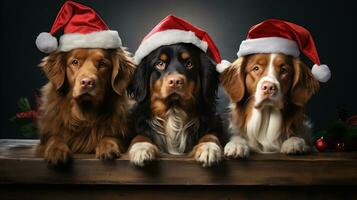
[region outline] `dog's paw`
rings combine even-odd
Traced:
[[[96,151],[96,158],[104,160],[111,160],[120,157],[120,152],[118,144],[115,139],[105,139],[101,140],[96,148],[95,153]]]
[[[66,144],[62,143],[51,143],[46,149],[44,153],[44,158],[47,163],[54,166],[60,164],[64,164],[68,162],[71,156],[71,152],[69,148]]]
[[[198,144],[197,147],[196,146],[194,154],[194,159],[198,162],[202,164],[203,167],[209,167],[220,162],[222,158],[222,151],[220,146],[213,142],[205,142]]]
[[[141,167],[143,167],[147,161],[148,162],[154,160],[159,151],[158,148],[154,145],[148,142],[139,142],[134,144],[133,144],[130,149],[129,152],[130,161],[135,165]]]
[[[305,153],[309,151],[309,148],[306,143],[304,139],[297,137],[291,137],[284,141],[281,147],[281,153],[290,154],[300,154]]]
[[[231,139],[226,145],[224,148],[224,153],[225,157],[234,158],[244,158],[248,157],[250,152],[247,143],[243,138],[236,136],[235,136],[231,138]]]

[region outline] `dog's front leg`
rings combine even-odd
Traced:
[[[151,140],[147,137],[142,135],[137,135],[133,140],[131,143],[129,150],[129,154],[130,160],[134,165],[142,167],[144,166],[146,162],[149,162],[155,159],[156,159],[157,156],[159,152],[159,150],[156,145],[153,144]]]
[[[224,150],[224,154],[226,157],[233,158],[244,158],[248,157],[250,152],[249,149],[247,142],[243,137],[236,135],[231,137],[229,142],[225,145]]]
[[[96,154],[96,158],[100,159],[109,160],[114,159],[120,157],[121,152],[123,152],[123,149],[116,138],[108,136],[104,137],[99,141],[99,142],[95,150]]]
[[[194,158],[197,162],[201,163],[203,167],[209,167],[220,162],[222,158],[222,148],[220,143],[217,137],[213,134],[205,134],[199,141],[199,142],[194,148],[192,152]]]
[[[281,153],[290,154],[301,154],[305,153],[309,151],[309,146],[308,146],[303,138],[293,136],[284,141],[281,147]]]
[[[47,143],[46,147],[45,145],[44,158],[46,162],[51,165],[65,164],[70,159],[72,154],[71,151],[68,146],[61,137],[57,136],[52,136]]]

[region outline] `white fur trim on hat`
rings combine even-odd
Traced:
[[[331,72],[328,66],[323,64],[321,65],[314,64],[312,69],[311,71],[316,80],[318,80],[320,82],[327,82],[331,77]]]
[[[94,48],[113,49],[118,48],[122,46],[122,44],[121,40],[117,31],[110,30],[107,30],[103,31],[94,32],[87,34],[73,33],[65,34],[60,37],[60,42],[59,46],[58,51],[62,51],[66,52],[76,48]]]
[[[266,38],[249,39],[242,41],[238,53],[237,52],[238,57],[239,57],[251,54],[262,53],[282,53],[296,57],[298,57],[300,53],[298,44],[294,41],[287,39],[279,37],[264,37]]]
[[[42,52],[46,53],[50,53],[56,50],[58,46],[57,41],[58,40],[49,33],[47,32],[43,32],[39,34],[36,39],[36,42],[35,42],[38,49]]]
[[[174,29],[169,29],[171,30],[167,30],[155,33],[148,38],[142,42],[135,53],[134,60],[136,64],[139,64],[143,58],[159,47],[161,46],[174,44],[181,43],[189,43],[193,44],[205,52],[207,51],[208,45],[207,43],[196,36],[194,32],[190,31],[186,31]]]
[[[216,67],[216,71],[220,73],[221,73],[231,65],[231,62],[230,62],[226,60],[222,60],[221,63],[217,64]]]

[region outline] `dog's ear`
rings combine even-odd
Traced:
[[[216,63],[204,53],[203,52],[200,54],[201,70],[201,77],[200,75],[202,91],[203,101],[206,102],[206,105],[211,107],[215,107],[216,102],[217,98],[217,93],[219,82],[219,74],[216,70]]]
[[[51,54],[43,59],[39,66],[41,67],[46,76],[55,87],[57,91],[61,88],[65,81],[66,59],[65,53],[61,52],[56,52]]]
[[[113,67],[111,81],[112,87],[115,92],[120,95],[124,95],[126,91],[130,81],[131,81],[136,67],[135,66],[131,57],[130,53],[123,49],[120,48],[115,50],[112,54],[112,59]]]
[[[291,102],[298,106],[303,106],[311,97],[314,93],[318,91],[319,87],[319,83],[318,82],[313,76],[310,69],[298,58],[293,58],[294,74],[293,81],[291,89]]]
[[[241,101],[244,96],[245,88],[245,80],[244,82],[245,77],[244,66],[246,62],[246,61],[245,57],[240,57],[234,62],[225,70],[221,73],[220,78],[221,83],[225,89],[226,92],[230,98],[232,102],[237,102]]]
[[[145,58],[144,58],[137,67],[137,69],[136,69],[132,80],[130,85],[129,86],[129,93],[137,102],[141,102],[145,99],[148,94],[149,77],[151,73],[147,65],[147,62]]]

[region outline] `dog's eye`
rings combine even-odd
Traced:
[[[254,73],[255,72],[258,72],[260,68],[258,65],[255,65],[253,68]]]
[[[193,68],[194,65],[193,64],[191,61],[192,60],[188,60],[186,63],[186,68],[189,69]]]
[[[78,59],[73,59],[72,62],[73,67],[74,66],[78,66],[79,62]]]
[[[284,74],[287,73],[287,67],[284,65],[282,65],[280,69],[280,74]]]
[[[155,68],[157,68],[159,70],[164,70],[166,66],[166,63],[164,61],[160,60],[155,63]]]
[[[98,68],[101,68],[106,67],[106,63],[103,61],[99,61],[98,64]]]

